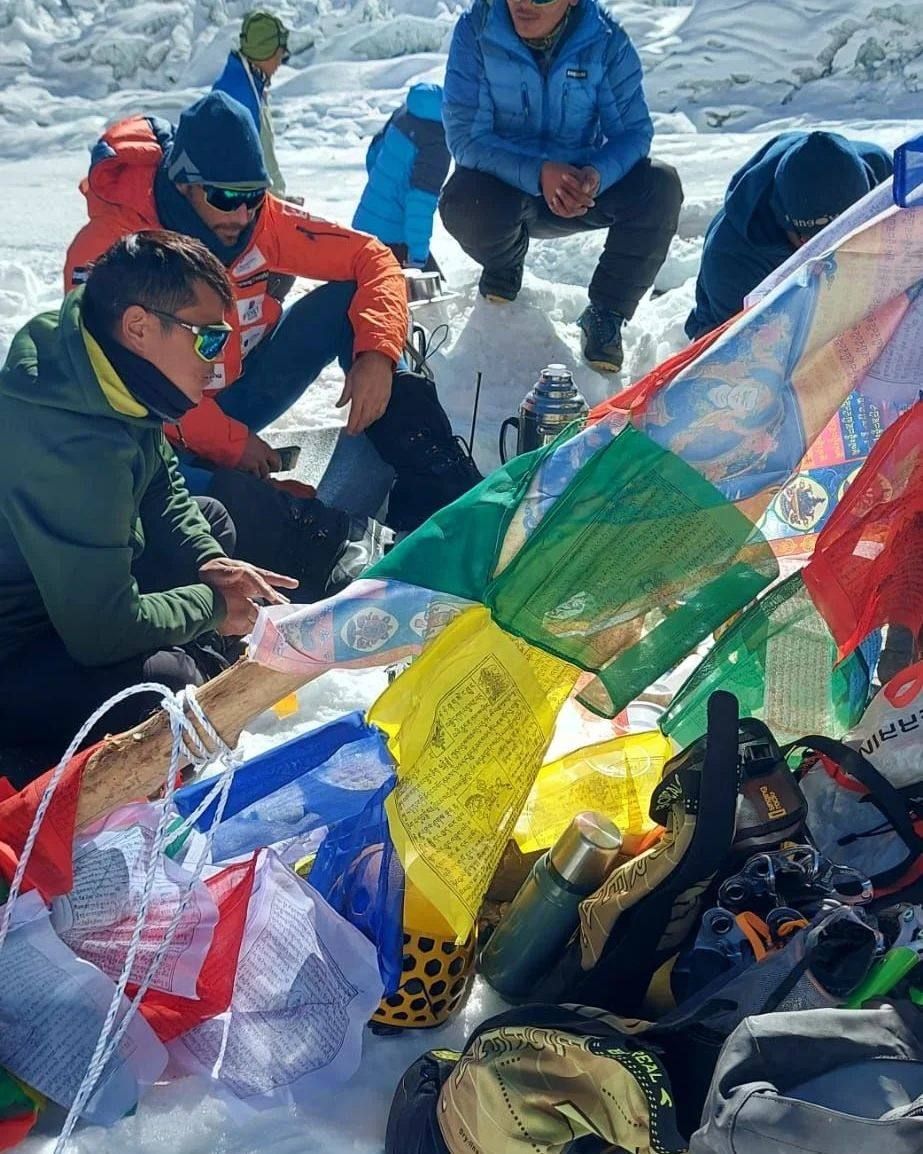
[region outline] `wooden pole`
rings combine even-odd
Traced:
[[[89,761],[84,772],[78,807],[77,822],[78,827],[129,801],[149,796],[162,785],[171,756],[172,738],[167,712],[161,711],[126,733],[109,737]],[[197,698],[206,716],[227,745],[234,748],[245,726],[261,713],[311,680],[313,675],[280,673],[243,658],[197,691]],[[206,746],[211,744],[201,735]]]

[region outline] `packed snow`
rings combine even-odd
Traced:
[[[766,139],[787,127],[823,127],[893,146],[923,130],[917,111],[923,75],[923,2],[854,1],[847,12],[838,0],[697,0],[691,4],[604,0],[634,37],[647,70],[646,88],[657,126],[653,153],[679,168],[686,194],[679,231],[656,286],[661,294],[644,301],[626,333],[626,367],[616,382],[581,365],[576,321],[602,241],[601,233],[532,245],[522,294],[513,306],[495,307],[477,298],[477,270],[437,223],[434,247],[453,297],[418,314],[436,339],[447,332],[431,363],[457,432],[469,436],[476,374],[483,378],[474,447],[482,469],[497,464],[497,431],[547,362],[566,362],[591,403],[632,381],[685,344],[683,331],[705,231],[732,172]],[[142,110],[173,118],[216,76],[251,0],[0,0],[0,160],[5,202],[0,244],[0,355],[25,319],[59,300],[64,249],[85,218],[77,183],[86,170],[88,149],[106,122]],[[310,211],[349,222],[364,183],[364,148],[412,81],[440,80],[454,20],[465,5],[461,0],[280,0],[270,6],[292,27],[292,59],[273,85],[279,159],[291,191],[305,195]],[[186,1079],[154,1090],[137,1114],[110,1130],[79,1130],[71,1148],[84,1154],[205,1154],[348,1154],[381,1154],[388,1106],[398,1075],[422,1049],[460,1045],[474,1024],[498,1004],[479,982],[463,1013],[441,1031],[368,1039],[362,1069],[336,1097],[303,1108],[242,1118],[198,1079]],[[250,754],[372,701],[386,683],[382,672],[332,673],[299,693],[299,709],[283,722],[270,712],[254,724],[242,743]],[[282,423],[287,426],[337,424],[338,372],[329,369]],[[554,753],[610,735],[610,723],[591,721],[571,706],[563,714]],[[47,1116],[41,1133],[22,1146],[28,1154],[50,1154],[56,1116]]]

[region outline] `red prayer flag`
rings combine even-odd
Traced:
[[[34,1126],[38,1118],[38,1111],[7,1118],[0,1119],[0,1151],[11,1150],[26,1138]]]
[[[237,973],[238,962],[255,875],[257,855],[253,854],[248,861],[231,865],[205,882],[218,908],[218,921],[196,985],[197,999],[191,999],[157,990],[148,990],[139,1009],[161,1041],[168,1042],[207,1020],[225,1011],[230,1005]],[[133,997],[138,987],[128,986],[129,997]]]
[[[85,766],[99,745],[95,745],[76,754],[65,769],[38,834],[25,876],[26,886],[37,890],[45,901],[68,892],[73,888],[73,844],[80,787]],[[0,836],[17,860],[21,854],[46,785],[52,774],[51,770],[18,792],[0,801]],[[9,855],[0,858],[0,869],[9,882],[12,878]]]
[[[803,571],[804,582],[837,643],[839,660],[848,656],[869,633],[885,624],[905,625],[918,638],[923,627],[923,402],[919,401],[884,432],[819,535],[811,561]]]

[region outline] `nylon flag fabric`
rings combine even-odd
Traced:
[[[337,595],[308,606],[263,608],[251,639],[250,657],[259,663],[282,672],[303,674],[310,679],[332,669],[376,667],[391,664],[418,654],[424,643],[471,603],[463,597],[434,593],[439,570],[437,566],[419,586],[398,581],[359,579]]]
[[[98,968],[79,959],[53,931],[47,909],[35,892],[18,899],[3,950],[3,965],[0,970],[0,1064],[23,1082],[62,1107],[69,1108],[76,1097],[117,987]],[[133,1017],[80,1116],[98,1125],[111,1125],[134,1109],[145,1090],[158,1081],[167,1066],[168,1054],[141,1015]],[[123,996],[119,1012],[123,1016],[129,1005]]]
[[[860,718],[868,701],[871,663],[859,652],[836,668],[836,644],[804,586],[802,572],[796,572],[769,591],[720,636],[713,648],[681,688],[660,721],[661,730],[684,748],[707,730],[707,700],[718,688],[734,694],[739,701],[741,715],[761,718],[780,742],[792,741],[806,733],[840,734]]]
[[[224,819],[215,834],[211,855],[218,862],[290,838],[313,839],[314,849],[327,828],[360,812],[373,795],[393,774],[393,765],[380,733],[368,726],[360,713],[352,713],[261,754],[236,770],[229,794]],[[176,808],[185,818],[192,814],[214,783],[206,779],[180,790],[175,797]],[[211,826],[215,811],[211,806],[196,823],[202,832]]]
[[[368,711],[368,721],[387,733],[388,746],[398,766],[398,785],[386,802],[392,838],[409,880],[437,910],[462,940],[470,931],[485,893],[541,765],[560,708],[576,681],[578,670],[505,634],[482,607],[473,607],[451,623],[385,691]]]
[[[73,756],[63,775],[40,828],[25,876],[25,888],[34,887],[46,901],[70,891],[73,885],[72,849],[81,781],[86,764],[99,747],[95,745]],[[52,771],[0,802],[0,833],[3,843],[10,848],[17,859],[25,844],[35,814]]]
[[[397,780],[392,775],[369,800],[358,815],[339,821],[325,836],[310,871],[309,882],[334,910],[359,930],[377,948],[379,970],[387,996],[396,992],[402,971],[404,874],[394,849],[388,826],[385,803]]]
[[[188,998],[157,990],[148,990],[140,1005],[140,1011],[161,1041],[168,1042],[227,1010],[231,1002],[250,900],[255,881],[256,855],[242,863],[235,863],[206,878],[204,883],[218,911],[218,919],[209,948],[198,977],[194,997]],[[130,985],[127,992],[130,998],[138,991]]]
[[[614,822],[624,837],[642,835],[655,828],[649,814],[651,795],[661,779],[664,764],[672,755],[672,744],[657,731],[626,735],[577,750],[543,766],[515,827],[514,837],[523,853],[549,848],[568,825],[573,815],[585,811],[601,811]]]
[[[637,409],[643,409],[653,396],[677,376],[680,371],[695,361],[701,353],[713,345],[726,330],[737,321],[738,317],[732,317],[713,330],[698,338],[689,345],[655,367],[638,381],[595,406],[589,413],[587,421],[591,425],[619,413],[627,414]]]
[[[629,425],[589,460],[487,590],[485,600],[500,626],[582,669],[598,672],[598,678],[579,695],[583,705],[612,717],[726,619],[753,599],[778,573],[771,550],[750,521],[689,466]]]
[[[813,558],[804,571],[805,585],[829,625],[841,658],[850,655],[870,632],[887,623],[906,626],[916,638],[923,627],[923,402],[918,402],[883,435],[818,538]]]
[[[772,541],[776,554],[808,556],[842,494],[885,429],[913,404],[923,377],[923,298],[918,288],[923,270],[916,269],[916,283],[907,288],[908,307],[883,350],[798,466],[797,472],[776,496],[761,528]],[[894,219],[900,216],[900,228],[918,235],[923,227],[920,208],[910,212],[892,197],[891,182],[885,182],[847,210],[754,289],[747,301],[752,305],[765,298],[789,276],[814,275],[801,269],[823,265],[831,252],[838,266],[848,262],[850,271],[843,276],[843,289],[860,294],[877,291],[878,270],[866,270],[862,265],[891,260],[892,238],[898,228]],[[895,154],[895,173],[899,167],[899,157]]]
[[[134,935],[154,848],[160,813],[151,804],[141,802],[117,809],[88,833],[77,837],[74,846],[74,887],[52,903],[51,921],[56,933],[82,959],[93,964],[114,981],[119,979]],[[163,854],[154,860],[154,875],[144,922],[130,976],[132,983],[141,983],[181,903],[184,908],[172,941],[151,977],[151,988],[189,998],[196,996],[197,983],[218,922],[219,911],[203,881],[194,882],[189,871]]]
[[[383,994],[374,948],[358,931],[336,914],[310,886],[290,871],[271,849],[260,856],[229,1010],[183,1034],[170,1044],[170,1055],[181,1071],[219,1080],[233,1095],[256,1106],[308,1102],[348,1080],[359,1066],[365,1026]]]
[[[555,449],[553,445],[514,458],[496,470],[449,506],[439,510],[368,570],[369,576],[438,590],[474,602],[479,602],[494,570],[498,548],[540,464]]]
[[[765,511],[769,498],[797,472],[806,452],[849,395],[887,362],[906,319],[913,313],[923,272],[923,210],[894,208],[806,262],[735,323],[715,343],[655,394],[641,411],[633,413],[633,422],[656,442],[680,456],[714,483],[730,501],[747,502],[746,511],[755,516]],[[888,388],[877,391],[895,404],[913,402],[905,382],[903,402],[892,386],[894,371],[889,369]]]
[[[508,524],[498,558],[492,570],[493,577],[502,572],[573,481],[579,470],[591,460],[594,455],[609,444],[627,425],[627,414],[615,410],[604,418],[575,433],[568,429],[537,459],[527,487]]]

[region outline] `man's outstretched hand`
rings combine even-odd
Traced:
[[[289,599],[277,591],[278,588],[295,589],[299,583],[296,579],[269,571],[245,562],[225,557],[218,557],[205,562],[197,572],[202,582],[221,594],[226,604],[226,616],[217,629],[218,634],[240,637],[249,633],[256,621],[260,600],[269,604],[287,604]]]
[[[574,218],[584,215],[595,203],[595,195],[598,190],[600,181],[598,172],[590,167],[579,169],[571,165],[548,161],[543,164],[541,171],[541,189],[546,202],[553,213],[564,218]]]
[[[342,393],[336,404],[338,408],[351,404],[346,430],[351,435],[359,434],[384,414],[391,396],[394,366],[390,358],[379,352],[367,351],[359,354],[346,376]]]

